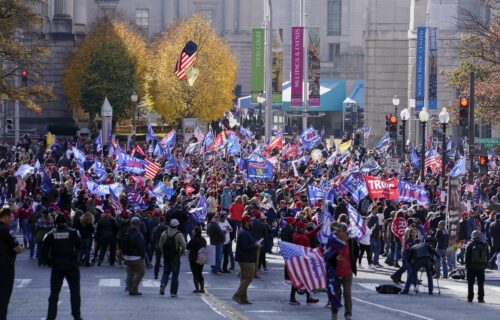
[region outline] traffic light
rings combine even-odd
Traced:
[[[385,119],[386,117],[386,131],[390,131],[391,121],[391,119],[392,115],[390,114],[386,114]]]
[[[360,146],[361,141],[361,137],[360,133],[355,133],[354,136],[354,146]]]
[[[8,132],[13,130],[14,128],[14,124],[13,119],[9,118],[7,119],[6,120],[6,131]]]
[[[403,124],[402,123],[399,127],[399,133],[402,137],[404,134],[405,128]]]
[[[363,127],[364,123],[364,109],[359,107],[357,109],[357,127],[359,128]]]
[[[488,160],[489,162],[488,156],[484,155],[480,155],[479,158],[479,170],[480,174],[488,174]]]
[[[26,69],[23,69],[21,72],[22,85],[23,87],[27,87],[28,77],[28,73]]]
[[[397,120],[398,122],[397,116],[393,115],[390,118],[390,125],[389,130],[390,134],[390,138],[396,139],[397,137]]]
[[[344,121],[347,123],[351,124],[352,120],[352,111],[353,109],[351,105],[346,105],[344,115]]]
[[[469,116],[469,101],[466,95],[459,99],[459,125],[463,127],[467,127],[468,126]]]

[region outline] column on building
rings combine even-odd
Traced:
[[[66,18],[71,19],[73,14],[73,0],[54,0],[54,18]]]

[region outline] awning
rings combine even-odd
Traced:
[[[341,112],[343,109],[343,100],[345,99],[346,91],[346,84],[345,80],[320,80],[320,87],[321,105],[318,107],[308,107],[308,111],[337,111]],[[288,111],[302,111],[303,107],[290,107],[291,89],[291,81],[283,83],[283,100],[281,104],[273,104],[273,108]],[[238,99],[238,106],[242,108],[253,109],[257,108],[259,105],[251,102],[251,96],[246,96]]]
[[[359,107],[364,109],[364,81],[362,80],[356,80],[354,85],[351,90],[348,96],[348,98],[355,101]]]

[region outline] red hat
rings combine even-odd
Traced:
[[[251,221],[251,217],[247,215],[246,215],[242,217],[241,223],[243,224],[247,222]]]
[[[259,210],[255,209],[254,208],[251,212],[251,213],[256,219],[260,219],[261,213]]]
[[[306,223],[302,221],[300,221],[296,223],[296,227],[299,228],[304,228],[306,227]]]
[[[105,208],[104,213],[111,213],[111,210],[110,209],[106,209]]]
[[[298,208],[302,208],[303,204],[301,201],[297,201],[296,203],[295,201],[295,207]]]
[[[295,223],[295,219],[292,217],[287,217],[286,220],[287,224],[292,225]]]
[[[154,211],[154,216],[156,217],[160,217],[161,216],[161,212],[157,210]]]
[[[468,212],[467,211],[463,211],[465,212],[462,212],[462,217],[467,217],[468,216]]]
[[[67,216],[71,215],[70,214],[68,210],[64,210],[63,213],[63,215],[67,217]]]
[[[130,214],[129,211],[126,210],[122,212],[122,217],[125,218],[129,218]]]

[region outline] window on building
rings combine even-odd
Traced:
[[[329,46],[329,53],[328,58],[329,56],[329,62],[333,62],[335,58],[335,57],[340,55],[340,44],[338,43],[330,43]]]
[[[200,9],[199,8],[198,13],[202,16],[211,24],[213,23],[213,10],[209,9]]]
[[[149,9],[136,9],[136,13],[135,22],[138,27],[139,27],[147,34],[149,26]]]
[[[327,13],[327,34],[330,35],[340,35],[341,33],[341,0],[328,0]]]

